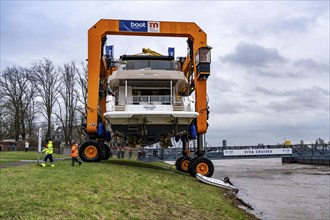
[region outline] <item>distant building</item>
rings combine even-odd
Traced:
[[[54,131],[52,128],[51,132],[52,130],[51,135],[51,137],[53,141],[56,141],[60,143],[63,141],[64,141],[64,131],[63,126],[58,126]]]
[[[51,137],[54,142],[58,142],[61,143],[65,141],[65,138],[63,126],[59,126],[55,128],[57,129],[51,129]],[[72,138],[74,140],[80,140],[80,134],[77,132],[80,131],[80,126],[75,126],[73,127]],[[70,139],[69,141],[71,141]]]

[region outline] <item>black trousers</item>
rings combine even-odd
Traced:
[[[74,163],[76,162],[80,164],[81,164],[81,160],[80,162],[77,157],[72,157],[72,165],[76,164]]]
[[[54,162],[52,155],[53,154],[47,154],[44,159],[44,163],[46,163],[49,158],[50,161],[52,165]]]

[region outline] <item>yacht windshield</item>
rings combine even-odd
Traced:
[[[175,62],[171,61],[155,60],[127,60],[126,62],[125,60],[126,66],[126,70],[135,70],[144,69],[161,70],[175,70]]]

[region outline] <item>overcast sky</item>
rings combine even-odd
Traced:
[[[212,47],[211,75],[208,81],[208,91],[210,110],[209,128],[206,141],[211,145],[221,145],[224,138],[229,145],[255,145],[260,143],[269,144],[283,143],[285,139],[297,143],[302,140],[309,144],[319,138],[329,141],[329,101],[329,1],[121,1],[1,1],[1,69],[14,65],[30,67],[31,63],[44,57],[59,65],[72,61],[81,62],[87,58],[87,31],[100,19],[150,20],[155,21],[183,21],[196,22],[208,35],[208,45]],[[123,54],[135,54],[141,52],[142,47],[147,47],[166,55],[168,47],[175,47],[175,56],[186,56],[186,38],[147,38],[139,37],[109,36],[107,44],[115,46],[114,55],[118,57]]]

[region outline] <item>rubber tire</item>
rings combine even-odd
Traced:
[[[188,169],[190,161],[191,158],[188,156],[181,156],[183,157],[179,157],[175,164],[176,169],[179,171],[186,173],[188,173]],[[188,162],[188,166],[185,170],[184,167],[182,167],[182,164],[185,162]]]
[[[111,150],[109,146],[105,144],[102,144],[102,147],[104,154],[102,158],[102,160],[108,160],[110,158],[111,154]]]
[[[103,152],[102,147],[98,142],[94,141],[87,141],[82,144],[79,149],[79,155],[82,161],[83,160],[85,162],[100,162],[103,157]],[[86,156],[85,154],[85,150],[89,147],[91,147],[91,146],[96,148],[96,156],[91,158]]]
[[[192,170],[192,164],[200,157],[193,157],[195,158],[191,158],[188,168],[188,173],[193,176],[197,174],[193,174],[191,170]]]
[[[199,157],[193,162],[189,171],[190,174],[194,177],[195,177],[197,172],[196,170],[198,166],[202,164],[207,166],[208,170],[207,173],[199,173],[207,177],[211,177],[213,175],[214,171],[214,167],[213,162],[209,159],[205,157]]]
[[[181,171],[180,168],[179,164],[180,162],[185,156],[182,156],[178,158],[175,163],[175,166],[178,171]]]
[[[189,156],[184,156],[179,162],[179,170],[182,172],[188,173],[189,167],[189,166],[191,159]],[[183,167],[183,163],[185,162],[188,162],[188,165],[186,169]]]

